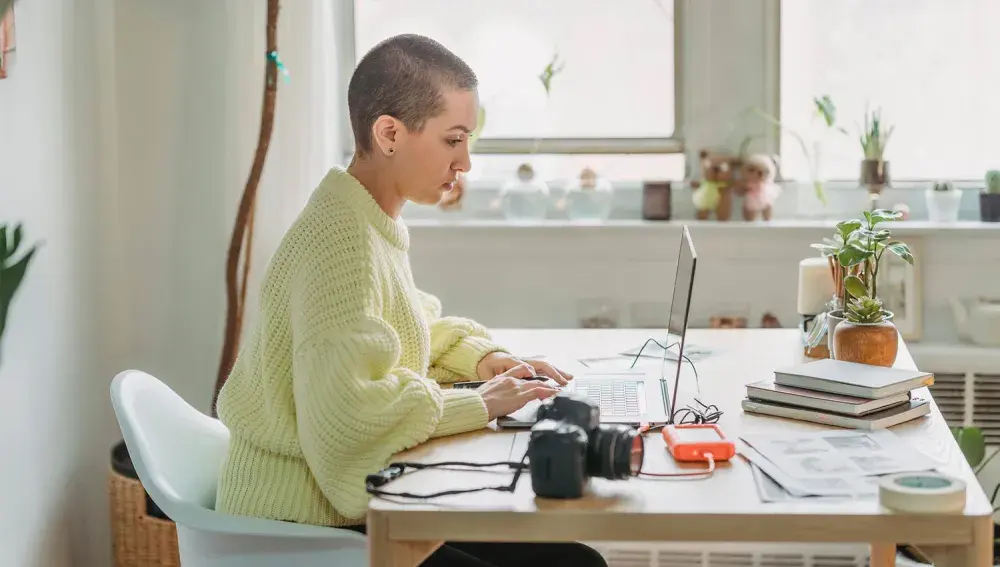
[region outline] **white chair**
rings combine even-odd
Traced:
[[[141,371],[130,370],[119,373],[112,381],[111,396],[115,412],[138,477],[151,498],[176,525],[181,565],[185,567],[248,567],[280,565],[286,567],[368,566],[367,538],[361,534],[348,530],[224,514],[214,511],[217,480],[229,438],[229,431],[221,422],[199,412],[158,379]]]

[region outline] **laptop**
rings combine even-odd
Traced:
[[[682,231],[667,328],[668,347],[677,345],[678,353],[676,362],[666,355],[669,349],[663,350],[660,371],[627,370],[619,371],[599,371],[576,373],[574,379],[561,389],[584,394],[597,402],[600,408],[600,422],[605,423],[618,423],[638,426],[644,423],[671,423],[672,408],[676,403],[676,394],[680,377],[697,257],[689,231],[685,224]],[[528,403],[522,408],[508,415],[497,419],[497,424],[504,428],[530,428],[537,420],[537,411],[543,402],[537,400]],[[673,378],[673,386],[669,384],[669,378]],[[675,364],[671,368],[668,362]]]

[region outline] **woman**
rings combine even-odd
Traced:
[[[314,524],[347,527],[363,532],[368,500],[364,477],[383,468],[394,454],[432,438],[483,428],[489,421],[557,391],[545,382],[520,380],[538,372],[563,385],[572,377],[541,361],[517,359],[493,343],[484,327],[464,318],[442,317],[439,301],[414,287],[407,254],[409,235],[399,216],[406,201],[435,205],[469,166],[468,137],[477,125],[477,77],[462,60],[431,39],[407,34],[381,42],[360,61],[349,84],[348,103],[357,151],[348,169],[334,168],[322,181],[272,257],[261,291],[259,321],[219,397],[218,414],[232,434],[220,481],[216,507],[222,512]],[[606,565],[596,552],[580,544],[516,544],[460,543],[443,545],[424,565]],[[476,378],[488,381],[477,390],[440,388],[438,384]]]

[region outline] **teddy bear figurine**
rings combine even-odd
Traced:
[[[775,181],[776,173],[776,167],[774,161],[769,156],[762,154],[753,154],[744,161],[741,168],[741,187],[740,192],[743,196],[743,216],[746,221],[755,221],[759,214],[766,222],[772,218],[772,207],[781,190]]]
[[[724,221],[729,220],[732,212],[732,192],[738,159],[730,154],[713,152],[706,150],[701,150],[699,154],[702,175],[703,179],[691,181],[691,187],[695,189],[692,198],[698,220],[707,220],[714,210],[717,220]]]

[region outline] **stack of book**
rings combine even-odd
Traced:
[[[745,412],[800,420],[847,428],[871,430],[887,428],[929,414],[930,408],[929,401],[913,394],[913,390],[932,385],[934,381],[933,373],[875,366],[828,359],[823,359],[776,370],[772,381],[755,382],[747,385],[747,396],[741,404]]]

